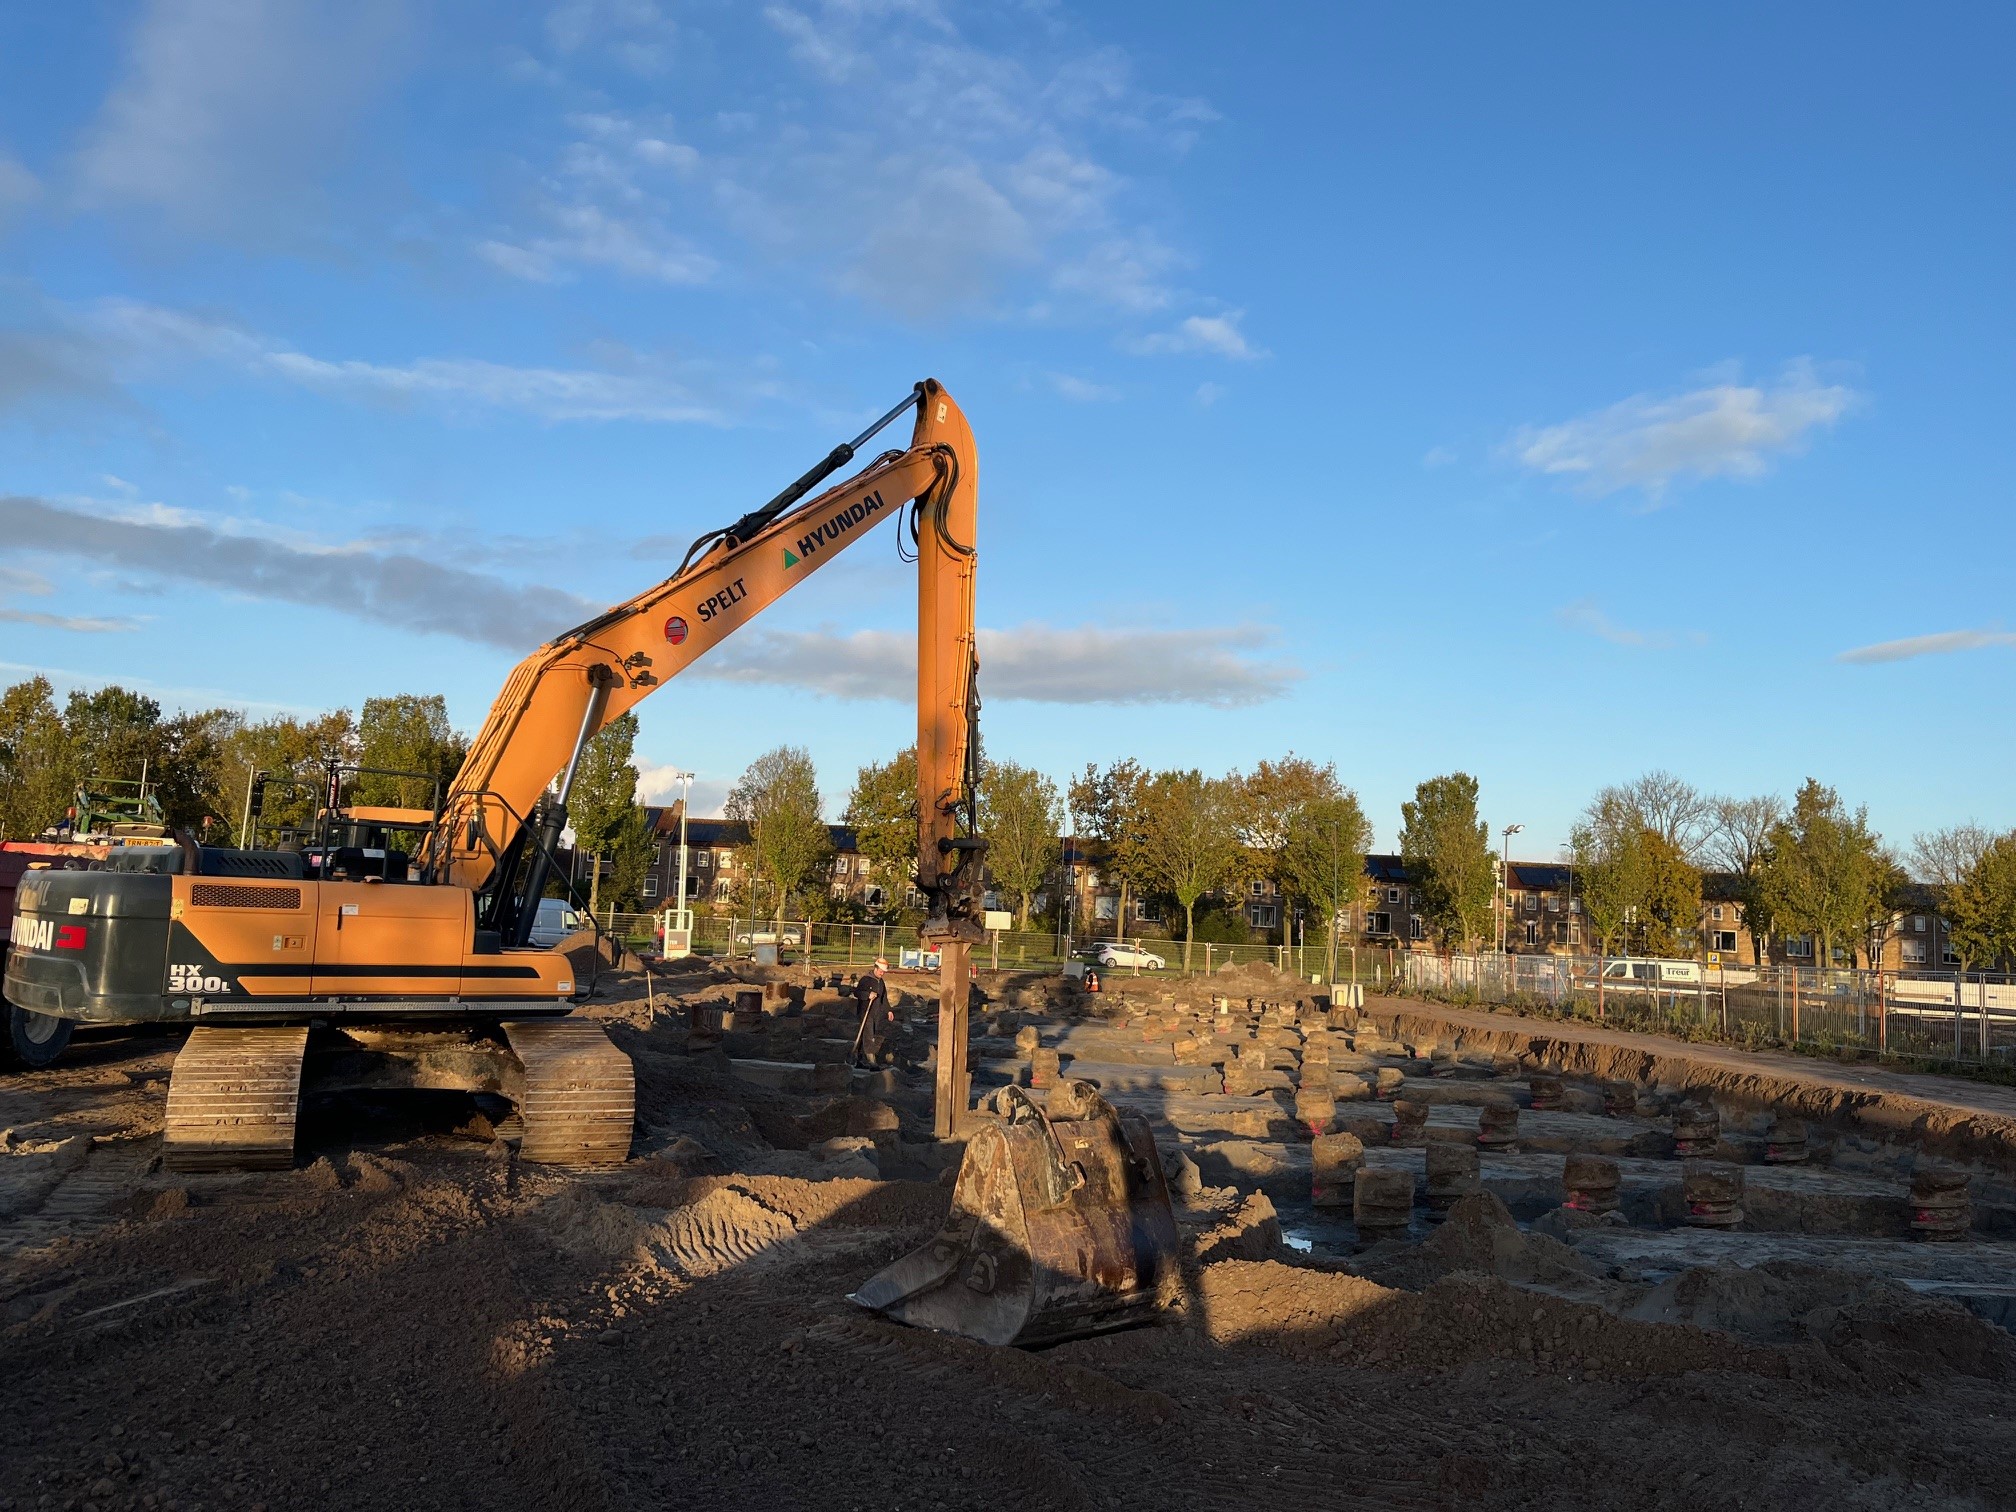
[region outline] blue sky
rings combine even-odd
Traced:
[[[473,730],[510,665],[580,607],[625,598],[672,568],[666,551],[762,500],[927,374],[961,398],[981,446],[983,683],[989,750],[1056,773],[1121,756],[1222,770],[1289,751],[1335,761],[1390,844],[1415,781],[1460,767],[1481,777],[1486,814],[1550,855],[1594,787],[1662,766],[1719,792],[1791,791],[1809,773],[1835,785],[1893,839],[1966,818],[2010,826],[2013,352],[2011,16],[2003,7],[1477,7],[795,3],[186,0],[7,8],[0,37],[0,674],[141,685],[171,704],[314,710],[389,691],[441,691]],[[647,779],[691,766],[705,805],[763,748],[809,745],[837,807],[856,765],[901,746],[910,581],[883,531],[641,710]]]

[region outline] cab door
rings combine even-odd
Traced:
[[[459,997],[462,989],[462,963],[472,938],[471,894],[464,888],[369,881],[322,882],[319,891],[319,950],[313,990],[317,997],[372,998]]]

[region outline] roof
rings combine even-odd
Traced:
[[[1566,890],[1572,879],[1572,869],[1567,863],[1514,861],[1509,866],[1508,884],[1511,888],[1533,891]]]
[[[710,849],[732,849],[747,845],[751,839],[747,822],[718,818],[692,818],[686,822],[687,843],[692,847]],[[669,843],[678,843],[678,827],[675,805],[663,810],[647,808],[647,819],[656,834]],[[829,841],[836,852],[853,852],[858,850],[858,841],[852,826],[826,825]],[[672,816],[669,823],[663,816]]]
[[[1375,854],[1365,856],[1365,872],[1368,878],[1376,882],[1390,884],[1405,884],[1409,879],[1401,857],[1393,854]]]

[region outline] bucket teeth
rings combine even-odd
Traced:
[[[1035,1345],[1155,1321],[1178,1270],[1178,1233],[1158,1155],[1145,1119],[1115,1111],[1088,1082],[1064,1081],[1041,1108],[1022,1089],[1006,1088],[988,1104],[992,1118],[969,1140],[945,1223],[930,1243],[869,1279],[850,1300],[904,1323],[997,1344]]]

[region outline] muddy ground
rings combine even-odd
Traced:
[[[695,1050],[678,1000],[650,1015],[624,979],[597,1009],[639,1068],[639,1128],[631,1162],[583,1177],[522,1165],[473,1104],[457,1097],[309,1108],[291,1172],[183,1177],[158,1169],[161,1118],[173,1038],[81,1042],[57,1068],[0,1082],[0,1375],[15,1435],[0,1463],[0,1508],[983,1508],[1972,1508],[2016,1505],[2016,1339],[1951,1302],[1811,1267],[1696,1275],[1690,1285],[1717,1291],[1713,1329],[1623,1317],[1641,1303],[1569,1256],[1579,1288],[1548,1284],[1569,1250],[1518,1228],[1489,1193],[1470,1198],[1425,1241],[1356,1255],[1285,1248],[1262,1196],[1207,1188],[1185,1205],[1187,1296],[1170,1324],[1027,1354],[909,1331],[852,1308],[849,1290],[930,1235],[948,1200],[921,1071],[878,1100],[774,1091],[736,1075],[721,1049]],[[698,973],[671,986],[702,1002],[727,984]]]

